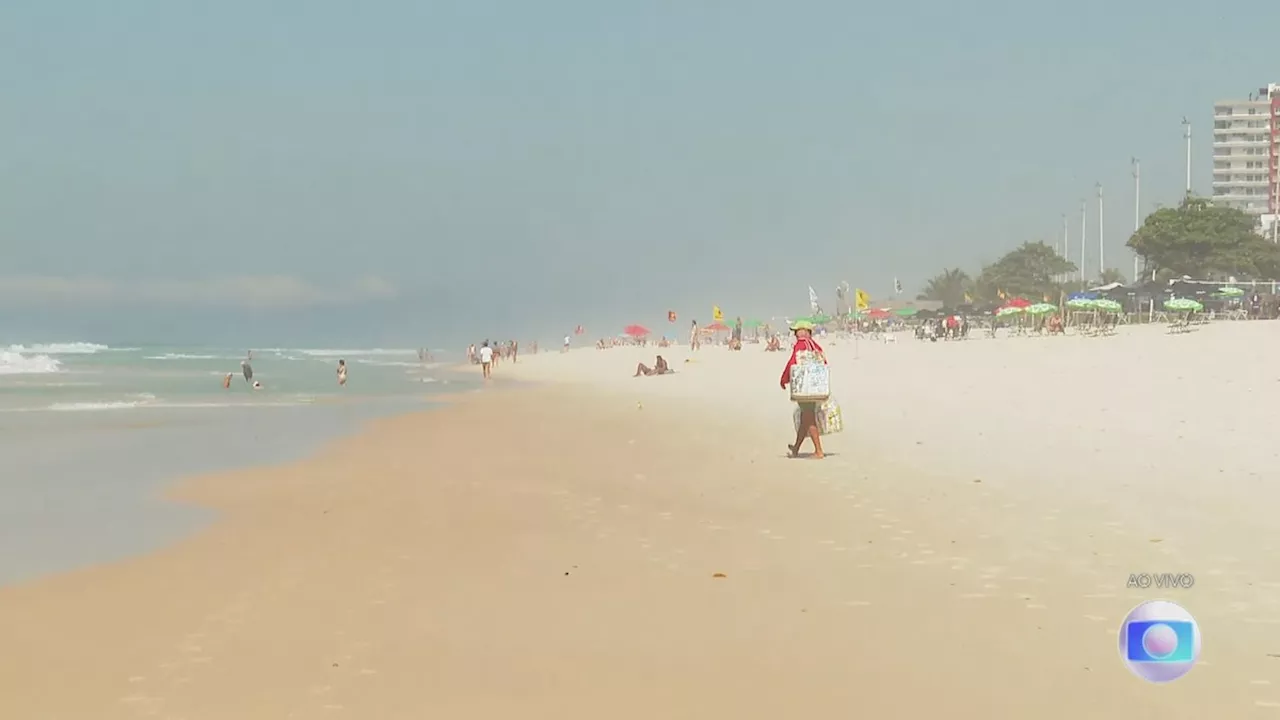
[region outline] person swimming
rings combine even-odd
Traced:
[[[234,375],[233,373],[227,373],[223,380],[223,385],[224,389],[229,389],[233,379]]]

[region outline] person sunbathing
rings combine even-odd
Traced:
[[[667,361],[659,354],[656,358],[655,366],[651,368],[642,363],[638,363],[635,375],[633,377],[671,374],[673,371],[669,367]]]
[[[1048,330],[1050,335],[1059,334],[1064,334],[1064,331],[1062,319],[1059,315],[1055,314],[1048,319]]]
[[[774,335],[769,337],[765,350],[771,352],[782,350],[779,339],[777,335]]]

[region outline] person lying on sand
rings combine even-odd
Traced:
[[[670,369],[667,362],[662,356],[658,355],[656,359],[655,367],[651,368],[642,363],[638,363],[635,375],[632,377],[672,374],[674,371]]]

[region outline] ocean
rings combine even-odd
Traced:
[[[253,348],[252,368],[263,388],[256,390],[242,378],[240,364],[248,349],[199,347],[115,347],[91,343],[0,346],[0,585],[144,552],[186,535],[211,518],[205,510],[162,501],[163,487],[184,476],[304,457],[334,437],[351,433],[372,418],[433,407],[431,396],[475,387],[477,380],[444,374],[439,356],[420,363],[415,349]],[[349,380],[346,388],[337,385],[336,368],[339,358],[347,360]],[[222,386],[227,373],[235,373],[229,389]]]

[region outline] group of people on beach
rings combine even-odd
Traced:
[[[474,343],[467,348],[468,363],[481,365],[483,377],[487,379],[491,377],[493,367],[501,360],[517,361],[519,349],[518,341],[510,340],[504,343],[494,343],[487,339],[477,347]],[[535,340],[531,348],[533,352],[537,353],[537,344]]]
[[[263,383],[254,379],[254,371],[252,366],[253,352],[249,349],[244,360],[240,363],[243,380],[256,391],[264,389]],[[348,367],[344,359],[338,359],[336,371],[338,385],[343,388],[347,384],[348,374]],[[223,379],[223,389],[230,390],[235,373],[226,373]]]

